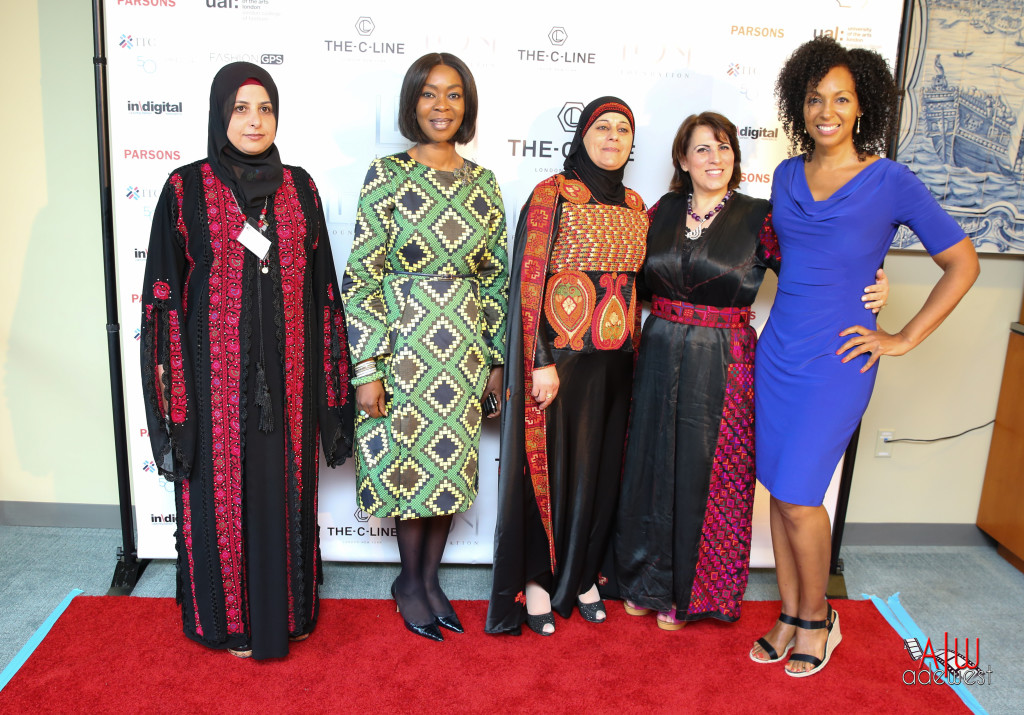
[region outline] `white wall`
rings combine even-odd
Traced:
[[[1019,321],[1024,283],[1024,259],[982,254],[980,279],[946,322],[915,350],[903,357],[883,358],[873,397],[863,421],[847,518],[851,522],[975,523],[992,431],[990,426],[956,439],[930,444],[894,444],[892,458],[874,458],[876,431],[894,429],[896,438],[930,438],[956,434],[994,418],[1011,322]],[[902,251],[888,255],[885,265],[893,284],[889,305],[881,312],[880,325],[891,332],[902,327],[923,303],[940,272],[928,256]]]
[[[0,197],[4,226],[0,287],[0,501],[114,504],[117,500],[107,362],[93,80],[91,4],[80,0],[34,0],[2,3],[0,57],[4,68],[5,122],[2,143],[7,164],[0,178]]]

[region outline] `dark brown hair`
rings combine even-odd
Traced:
[[[734,162],[733,171],[728,184],[728,189],[737,189],[741,179],[741,153],[735,125],[723,115],[710,111],[688,116],[680,126],[673,141],[672,150],[672,160],[675,171],[669,187],[670,192],[689,193],[692,189],[692,182],[688,173],[681,168],[681,160],[685,157],[687,149],[694,131],[701,126],[709,127],[719,141],[728,141],[734,154]]]
[[[419,58],[408,69],[402,83],[398,116],[399,130],[404,137],[416,143],[421,143],[429,141],[419,125],[416,115],[416,107],[428,75],[433,68],[439,65],[451,67],[459,74],[462,84],[465,109],[461,125],[453,137],[453,143],[465,144],[472,140],[475,135],[475,125],[478,109],[478,95],[474,78],[466,64],[453,54],[443,53],[430,53]]]

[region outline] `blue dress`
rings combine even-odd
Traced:
[[[914,230],[930,254],[940,253],[964,238],[964,230],[941,208],[924,185],[902,164],[879,158],[825,200],[815,201],[807,184],[802,155],[783,161],[775,171],[772,191],[773,221],[782,257],[777,294],[756,353],[755,387],[757,479],[780,501],[807,506],[820,506],[837,464],[869,403],[878,365],[865,373],[859,372],[868,359],[866,353],[844,364],[836,352],[849,337],[840,337],[840,331],[855,324],[875,329],[875,316],[862,305],[863,287],[871,284],[900,223]]]

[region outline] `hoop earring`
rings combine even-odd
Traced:
[[[859,134],[860,132],[860,125],[861,115],[858,115],[858,116],[855,123],[855,134]]]

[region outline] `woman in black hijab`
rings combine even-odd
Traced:
[[[537,185],[523,209],[517,227],[510,296],[500,467],[498,518],[495,537],[494,578],[486,631],[519,633],[524,619],[532,630],[544,636],[554,632],[553,610],[567,618],[575,605],[586,620],[599,624],[607,616],[597,591],[615,513],[629,405],[633,354],[639,335],[639,304],[633,280],[644,259],[648,219],[641,197],[621,182],[632,149],[634,121],[630,108],[619,98],[602,96],[583,110],[562,171]]]
[[[302,168],[282,165],[275,143],[279,95],[270,74],[254,64],[232,63],[219,70],[211,87],[208,157],[174,170],[165,184],[154,215],[143,286],[142,377],[153,456],[160,473],[174,484],[177,513],[178,593],[185,635],[207,646],[258,659],[286,656],[290,641],[305,639],[319,616],[317,584],[322,580],[316,511],[319,434],[328,464],[335,467],[351,453],[353,412],[345,323],[321,201],[313,181]]]

